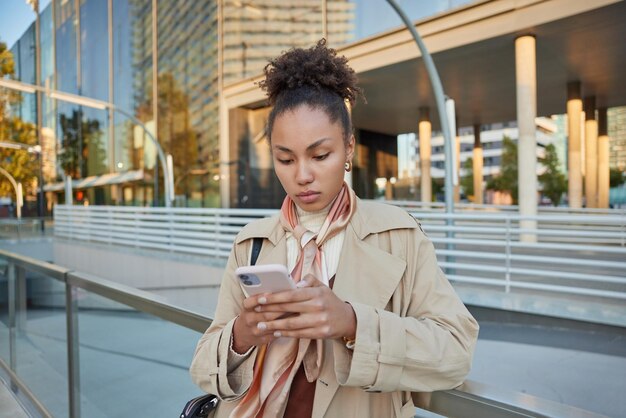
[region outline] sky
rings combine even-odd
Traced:
[[[0,41],[6,43],[9,49],[17,41],[35,19],[35,15],[31,8],[26,2],[26,0],[0,0]],[[50,0],[40,0],[40,10],[43,10],[50,2]]]

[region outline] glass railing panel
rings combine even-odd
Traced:
[[[68,415],[68,387],[65,297],[65,285],[56,279],[39,273],[26,271],[22,279],[18,269],[16,284],[17,293],[16,306],[16,344],[16,373],[37,399],[55,416],[63,417]]]
[[[144,313],[83,290],[78,291],[78,329],[80,369],[81,416],[95,418],[133,416],[160,417],[170,417],[179,415],[186,401],[201,394],[200,390],[191,382],[188,371],[195,347],[200,335],[196,332]]]
[[[9,310],[8,287],[8,264],[6,259],[0,257],[0,358],[8,365],[10,361],[9,333]]]

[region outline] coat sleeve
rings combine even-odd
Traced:
[[[358,303],[352,303],[357,319],[357,327],[354,351],[348,351],[341,342],[335,342],[334,349],[336,374],[339,384],[347,386],[356,386],[368,391],[379,392],[398,391],[427,392],[452,388],[461,384],[469,371],[473,353],[478,334],[478,324],[463,304],[438,266],[433,245],[419,228],[408,231],[409,238],[406,243],[407,265],[404,277],[393,296],[402,300],[400,309],[385,310]]]
[[[239,264],[237,260],[237,245],[231,252],[221,284],[215,318],[210,326],[198,342],[190,368],[190,372],[193,382],[207,393],[217,394],[221,400],[236,400],[245,394],[252,381],[253,369],[257,351],[256,348],[244,356],[233,355],[231,348],[232,329],[235,319],[241,311],[245,295],[236,281],[234,271]]]

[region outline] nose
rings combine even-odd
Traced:
[[[307,162],[299,162],[297,166],[296,176],[296,180],[298,184],[303,185],[308,184],[312,182],[314,178],[313,171]]]

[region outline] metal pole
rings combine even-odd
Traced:
[[[38,142],[41,148],[39,155],[39,182],[38,205],[38,214],[41,224],[40,224],[42,235],[45,230],[45,220],[44,222],[45,211],[43,173],[43,139],[42,130],[43,126],[42,115],[42,100],[41,91],[37,89],[36,94],[37,120]],[[36,85],[41,87],[41,57],[40,32],[39,1],[35,1],[33,5],[34,11],[36,15],[35,28],[35,39]]]
[[[0,174],[5,175],[14,188],[16,195],[16,204],[17,216],[19,220],[21,217],[21,210],[20,203],[22,202],[21,189],[21,184],[17,183],[14,177],[7,171],[0,166]]]
[[[79,355],[78,302],[76,292],[76,288],[69,283],[66,273],[65,280],[66,333],[67,343],[68,367],[69,414],[70,418],[78,418],[81,416],[80,407],[80,363]]]
[[[137,124],[141,126],[156,146],[164,176],[165,204],[166,207],[171,207],[171,201],[173,197],[173,194],[171,190],[169,190],[168,178],[173,178],[173,173],[169,173],[167,167],[167,159],[160,145],[156,139],[142,122],[133,115],[125,111],[114,106],[111,107],[111,108],[127,117]],[[155,177],[157,172],[155,169]],[[155,200],[156,198],[156,190],[155,192]]]
[[[9,364],[11,371],[15,372],[17,363],[16,354],[16,309],[17,297],[16,274],[16,270],[17,266],[12,262],[9,262],[7,266],[8,280],[7,287],[8,285],[8,316],[9,338]]]
[[[441,128],[443,133],[444,139],[445,169],[445,201],[446,213],[452,214],[454,205],[453,198],[452,164],[453,164],[452,149],[452,139],[447,115],[445,105],[445,96],[439,76],[434,63],[428,51],[413,24],[408,17],[400,7],[394,0],[387,0],[390,6],[397,12],[412,35],[418,46],[428,73],[435,98],[439,115]],[[448,219],[448,225],[452,219]]]

